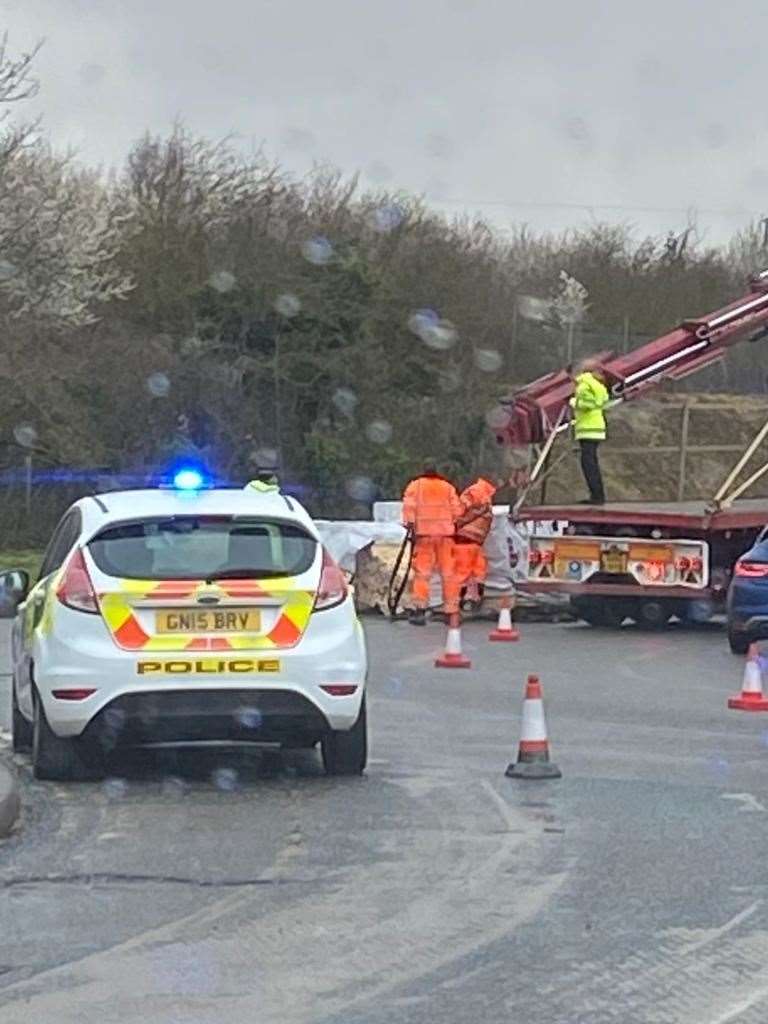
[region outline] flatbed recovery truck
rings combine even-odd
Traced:
[[[567,594],[575,614],[594,625],[618,626],[628,618],[650,627],[663,625],[673,616],[701,622],[723,608],[735,561],[749,548],[768,521],[768,500],[741,497],[768,469],[768,461],[739,485],[738,478],[768,435],[768,422],[751,442],[711,501],[653,502],[624,502],[603,504],[534,504],[527,499],[533,489],[547,474],[554,442],[570,428],[571,373],[561,369],[535,381],[501,401],[507,413],[506,423],[495,431],[497,444],[529,449],[533,456],[528,483],[509,516],[525,526],[529,539],[529,559],[523,592]],[[601,352],[597,357],[608,383],[612,406],[639,397],[664,382],[681,378],[723,358],[728,346],[745,338],[755,341],[768,337],[768,269],[751,279],[749,295],[707,316],[689,320],[670,333],[621,356]]]

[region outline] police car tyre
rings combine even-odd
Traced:
[[[59,737],[50,729],[41,700],[36,696],[34,704],[34,716],[32,750],[33,773],[36,779],[52,781],[96,781],[103,777],[103,766],[100,765],[96,750],[80,737],[66,738]]]
[[[750,639],[747,633],[734,631],[731,627],[728,630],[728,641],[731,652],[735,655],[743,656],[747,654],[750,644]]]
[[[12,746],[14,751],[18,752],[31,750],[33,737],[33,725],[27,721],[21,713],[18,704],[15,686],[12,682]]]
[[[330,775],[358,775],[364,772],[367,761],[367,717],[365,696],[363,699],[359,714],[353,727],[348,731],[333,730],[325,734],[321,741],[322,758],[326,772]]]
[[[660,629],[667,625],[674,611],[673,606],[662,600],[648,600],[638,602],[631,614],[638,626],[645,629]]]

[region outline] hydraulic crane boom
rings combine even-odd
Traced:
[[[680,379],[722,358],[727,348],[752,331],[768,330],[768,269],[751,279],[749,294],[710,315],[685,321],[676,329],[620,357],[609,351],[595,355],[606,376],[613,404],[635,398],[666,380]],[[566,370],[559,370],[532,382],[502,402],[509,415],[505,425],[495,430],[497,443],[517,447],[543,443],[555,432],[566,428],[573,382]]]

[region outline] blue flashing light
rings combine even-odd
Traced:
[[[177,490],[187,492],[193,492],[202,489],[205,485],[205,479],[202,473],[197,469],[188,467],[177,470],[173,477],[173,485]]]

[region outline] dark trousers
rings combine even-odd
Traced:
[[[579,443],[581,452],[580,458],[582,471],[592,500],[601,503],[605,501],[604,487],[598,457],[598,451],[599,441],[581,439]]]

